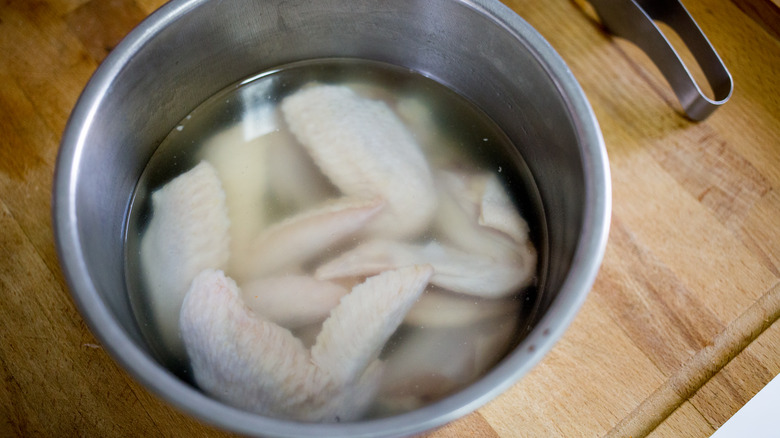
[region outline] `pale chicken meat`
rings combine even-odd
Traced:
[[[354,287],[349,295],[344,297],[325,322],[312,350],[312,360],[321,369],[326,371],[335,382],[348,382],[378,356],[384,344],[402,322],[406,314],[426,287],[433,271],[430,265],[415,265],[387,271],[369,278],[365,282]]]
[[[267,179],[268,169],[267,159],[270,146],[284,139],[280,134],[274,133],[248,139],[243,125],[239,124],[229,129],[223,130],[206,140],[201,150],[201,157],[213,166],[221,182],[225,195],[225,202],[231,223],[229,232],[233,259],[241,258],[245,252],[247,244],[256,236],[265,225],[266,218],[263,207],[266,200],[269,183]]]
[[[301,89],[281,102],[282,113],[291,131],[308,152],[320,169],[344,195],[370,198],[381,197],[387,202],[386,208],[367,228],[369,233],[386,237],[399,238],[416,236],[427,228],[436,209],[437,197],[428,163],[413,136],[394,112],[384,102],[361,97],[348,87],[332,85],[312,85]]]
[[[481,377],[504,356],[517,329],[517,317],[510,312],[480,321],[476,321],[456,327],[430,327],[409,331],[398,345],[387,348],[384,359],[385,371],[377,398],[380,410],[386,415],[418,408],[448,395]]]
[[[480,205],[479,224],[499,231],[510,237],[517,245],[527,245],[529,233],[529,228],[527,223],[518,212],[514,204],[496,176],[491,174],[485,181]]]
[[[153,322],[159,331],[159,338],[164,347],[175,357],[184,357],[184,347],[179,336],[178,316],[182,301],[194,277],[203,270],[209,268],[221,269],[227,264],[229,256],[229,223],[224,193],[215,170],[208,162],[201,162],[192,169],[180,175],[152,193],[152,217],[140,243],[140,263]]]
[[[288,211],[304,211],[314,205],[317,205],[340,195],[338,190],[319,169],[306,151],[287,130],[280,130],[277,134],[279,141],[269,145],[268,162],[272,164],[267,166],[268,174],[268,197]]]
[[[317,268],[315,276],[321,279],[335,279],[343,277],[374,274],[381,271],[411,264],[429,263],[435,268],[431,283],[454,292],[488,298],[500,298],[510,296],[532,282],[536,264],[536,253],[529,240],[527,227],[501,186],[494,187],[489,178],[479,177],[486,183],[478,185],[479,199],[475,198],[473,189],[465,185],[444,184],[436,221],[438,230],[452,244],[444,244],[434,241],[422,244],[401,242],[396,240],[377,239],[366,242],[339,256],[326,262]]]
[[[486,299],[463,294],[455,294],[443,289],[428,288],[411,309],[404,320],[405,325],[428,328],[460,328],[483,321],[501,317],[509,314],[515,316],[520,309],[521,301],[513,297],[498,299]]]
[[[377,239],[361,244],[342,255],[328,261],[315,270],[315,277],[324,280],[333,280],[343,277],[366,276],[393,269],[414,264],[427,263],[433,267],[434,273],[431,279],[432,284],[454,292],[486,298],[501,298],[514,294],[527,280],[524,273],[511,263],[496,260],[490,256],[462,251],[433,241],[426,244],[412,244],[389,240],[381,240]]]
[[[487,255],[497,260],[517,258],[519,243],[510,236],[480,222],[480,218],[483,214],[482,208],[483,198],[486,194],[485,190],[488,180],[492,177],[487,173],[475,173],[444,171],[439,171],[436,176],[437,186],[439,190],[439,206],[434,220],[433,227],[438,237],[452,246],[467,252]],[[520,221],[524,221],[512,204],[511,209]],[[527,234],[523,240],[529,240]],[[492,210],[488,210],[486,214],[490,214]]]
[[[324,379],[311,379],[309,351],[288,330],[255,315],[246,305],[242,299],[237,285],[220,271],[209,269],[200,273],[192,283],[182,306],[180,318],[181,331],[196,381],[203,390],[218,399],[244,409],[278,415],[291,416],[314,392],[323,390],[325,386]]]
[[[236,283],[221,271],[206,269],[195,278],[182,306],[180,318],[181,331],[197,384],[207,393],[234,406],[254,412],[292,419],[312,421],[346,421],[359,418],[369,406],[379,388],[383,364],[377,360],[382,347],[401,323],[406,313],[424,290],[432,272],[430,266],[423,265],[394,270],[369,278],[344,297],[327,318],[313,347],[309,350],[290,331],[260,316],[247,306]]]
[[[242,297],[247,306],[260,316],[281,326],[292,330],[323,321],[338,304],[341,298],[350,293],[348,289],[338,284],[326,281],[317,280],[307,275],[288,275],[260,278],[241,285]]]
[[[255,277],[299,267],[303,263],[335,244],[363,229],[385,206],[385,202],[380,198],[365,199],[345,197],[322,204],[313,209],[285,219],[266,228],[250,243],[244,258],[231,262],[231,274],[240,282],[251,280]]]
[[[468,253],[487,256],[493,260],[498,271],[504,273],[506,268],[514,270],[514,276],[506,280],[515,283],[515,288],[523,288],[533,283],[537,265],[537,252],[530,238],[530,231],[528,225],[495,175],[488,173],[467,173],[441,172],[436,176],[440,189],[440,202],[434,225],[437,235],[458,249]]]

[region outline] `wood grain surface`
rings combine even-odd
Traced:
[[[780,130],[780,9],[776,0],[683,0],[734,76],[733,98],[703,123],[693,123],[683,118],[673,92],[647,56],[629,43],[608,36],[582,0],[505,0],[506,4],[536,28],[564,58],[586,92],[601,125],[610,159],[613,182],[613,222],[604,263],[591,294],[570,329],[544,360],[510,390],[477,411],[432,433],[428,437],[638,437],[708,437],[780,371]],[[55,254],[50,216],[51,186],[58,143],[75,100],[99,63],[136,24],[163,3],[158,0],[1,0],[0,5],[0,335],[0,436],[218,436],[227,435],[176,411],[144,389],[115,364],[85,326],[68,293]]]

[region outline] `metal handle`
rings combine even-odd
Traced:
[[[634,43],[646,53],[658,67],[673,89],[688,117],[696,121],[704,120],[716,109],[730,98],[733,90],[732,78],[719,56],[699,27],[682,4],[677,0],[588,0],[593,6],[607,30]],[[676,51],[653,20],[663,22],[677,32],[694,56],[705,75],[714,93],[714,100],[705,95]]]

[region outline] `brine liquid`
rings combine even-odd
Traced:
[[[126,275],[130,300],[140,328],[157,358],[180,377],[194,384],[185,358],[174,357],[162,347],[158,339],[141,278],[138,246],[151,215],[151,193],[175,177],[189,170],[200,161],[207,139],[224,130],[239,129],[245,138],[250,139],[286,128],[278,115],[277,105],[287,96],[309,83],[347,85],[364,97],[383,100],[398,113],[416,137],[433,171],[442,168],[469,171],[487,171],[495,173],[510,193],[531,230],[531,240],[536,248],[541,266],[544,252],[544,237],[541,202],[530,173],[519,154],[499,128],[483,113],[468,101],[440,84],[418,73],[381,63],[343,59],[295,63],[252,77],[226,88],[201,104],[180,122],[163,141],[143,172],[136,189],[126,227]],[[539,300],[535,288],[531,286],[515,295],[518,306],[507,306],[509,315],[495,315],[495,308],[491,317],[474,325],[450,329],[441,341],[419,343],[428,351],[404,353],[424,363],[426,354],[446,363],[458,363],[461,350],[483,351],[481,369],[487,369],[520,341],[527,331]],[[441,376],[431,375],[429,381],[409,382],[398,390],[408,392],[391,401],[377,400],[370,416],[383,416],[414,408],[452,393],[479,377],[471,375],[456,385],[438,384]],[[302,205],[271,195],[264,206],[264,214],[273,220],[284,218],[316,205]],[[402,326],[383,349],[382,358],[389,358],[410,339],[426,330],[442,330],[423,324]],[[479,337],[470,337],[470,331],[478,330],[487,331],[500,330],[508,324],[500,321],[511,321],[511,333],[498,345],[473,345]],[[338,190],[328,185],[316,189],[324,196],[339,197]],[[440,391],[415,394],[416,389],[430,384],[444,388]],[[468,298],[476,306],[490,306],[486,299]],[[265,163],[260,169],[266,169],[275,163]]]

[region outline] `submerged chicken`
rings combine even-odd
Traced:
[[[220,271],[205,270],[195,278],[183,304],[180,318],[181,332],[191,361],[195,379],[204,391],[232,405],[255,412],[293,419],[312,421],[344,421],[356,419],[365,412],[379,387],[383,364],[377,360],[381,348],[396,329],[427,284],[433,269],[423,265],[388,271],[368,279],[344,296],[325,321],[313,347],[309,350],[288,330],[252,311],[243,300],[238,286]]]
[[[437,200],[432,177],[427,161],[414,137],[401,120],[384,102],[363,98],[347,87],[332,85],[312,85],[301,90],[285,99],[280,106],[291,131],[312,157],[319,167],[345,195],[369,198],[382,197],[387,204],[386,209],[367,227],[373,234],[396,238],[415,237],[426,229],[435,211]]]
[[[511,200],[494,176],[461,176],[445,175],[440,180],[441,191],[435,230],[450,243],[443,244],[433,240],[423,243],[406,243],[395,240],[377,239],[368,241],[318,267],[314,275],[321,279],[333,279],[372,274],[401,266],[423,262],[430,263],[434,268],[433,284],[454,292],[488,298],[502,298],[515,293],[532,282],[536,265],[536,255],[528,234],[528,226],[513,206]]]
[[[140,257],[142,276],[145,280],[146,295],[153,322],[157,326],[161,344],[175,357],[184,357],[184,347],[180,338],[177,316],[183,299],[194,277],[205,268],[222,269],[228,262],[230,241],[228,233],[230,224],[221,183],[213,166],[206,162],[201,162],[191,170],[175,178],[151,195],[153,215],[140,243]]]
[[[290,133],[275,132],[242,145],[232,132],[214,138],[231,144],[203,154],[208,161],[177,178],[153,194],[152,219],[142,243],[142,259],[157,323],[167,348],[190,359],[195,382],[206,393],[238,408],[289,419],[332,422],[358,419],[373,406],[379,393],[388,412],[404,407],[413,408],[443,396],[476,379],[498,360],[514,334],[519,303],[512,298],[533,280],[537,255],[529,240],[529,229],[495,174],[432,170],[416,138],[431,139],[419,123],[413,135],[387,103],[367,98],[345,86],[313,84],[302,88],[280,102],[280,116]],[[275,221],[261,209],[272,196],[291,196],[280,203],[297,207],[293,215]],[[284,162],[275,171],[273,159],[259,165],[267,174],[232,174],[250,161],[277,157]],[[401,325],[415,334],[389,348],[387,342]],[[283,169],[312,169],[322,173],[311,177],[296,179]],[[449,360],[449,351],[459,350],[458,360]]]

